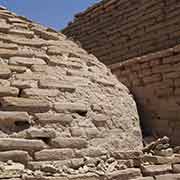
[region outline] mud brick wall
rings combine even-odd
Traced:
[[[127,61],[120,63],[115,64],[111,66],[113,73],[117,75],[118,79],[129,87],[134,95],[137,103],[139,107],[139,112],[141,116],[142,120],[143,129],[148,133],[160,136],[166,135],[172,138],[171,139],[173,144],[179,144],[180,130],[180,74],[179,70],[180,64],[180,44],[172,48],[143,56],[131,59]]]
[[[180,1],[176,0],[104,0],[88,9],[86,11],[76,15],[74,21],[67,26],[63,31],[64,34],[80,42],[83,48],[92,53],[104,63],[108,65],[118,62],[124,61],[130,58],[161,50],[172,47],[180,42]]]
[[[23,164],[27,170],[28,175],[38,175],[37,169],[41,175],[50,173],[69,174],[74,172],[81,173],[85,157],[92,159],[120,149],[125,150],[138,149],[142,148],[142,138],[136,104],[128,89],[115,78],[107,67],[98,61],[96,57],[90,55],[76,44],[68,39],[62,34],[28,20],[24,17],[18,16],[0,7],[0,179],[6,179],[9,177],[19,177],[24,171]],[[22,173],[10,174],[9,170],[13,171],[13,167],[20,170]],[[15,165],[10,161],[21,163],[20,165]]]

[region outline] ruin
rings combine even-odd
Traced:
[[[180,1],[172,0],[135,0],[131,1],[127,0],[105,0],[76,15],[74,21],[67,26],[63,31],[68,37],[71,37],[75,40],[80,42],[83,48],[92,53],[101,61],[110,67],[112,71],[118,78],[122,82],[128,87],[134,96],[137,104],[144,136],[151,136],[162,137],[166,135],[171,138],[172,144],[176,145],[180,145],[179,132],[180,128],[179,124],[180,116],[179,96],[180,92],[179,86],[180,78],[179,72],[180,58],[180,20],[180,11],[179,9]]]
[[[163,127],[164,133],[160,132],[156,137],[163,137],[156,140],[146,139],[147,146],[143,147],[142,131],[148,128],[155,131],[157,126],[142,124],[143,120],[141,118],[141,127],[136,102],[140,105],[139,101],[141,97],[148,101],[143,104],[143,108],[150,107],[151,101],[153,109],[143,112],[148,118],[147,122],[156,123],[162,122],[162,115],[166,116],[164,109],[157,120],[149,115],[156,114],[160,110],[153,104],[157,91],[147,86],[147,90],[152,90],[151,97],[145,95],[144,82],[150,85],[157,81],[162,85],[166,83],[150,73],[147,77],[143,74],[153,70],[152,65],[157,66],[156,73],[164,76],[169,75],[164,64],[172,65],[172,69],[176,69],[178,60],[179,46],[146,56],[112,64],[109,69],[93,55],[89,53],[72,40],[61,33],[31,21],[25,17],[17,15],[0,6],[0,180],[124,180],[176,180],[180,178],[180,146],[171,146],[179,143],[176,135],[167,134],[170,138],[166,137],[169,127]],[[93,11],[104,3],[111,7],[111,2],[118,2],[105,0],[94,6]],[[164,102],[166,89],[161,88],[159,96]],[[134,71],[141,74],[141,78],[134,76]],[[133,91],[136,86],[139,96]],[[165,109],[170,103],[165,101]],[[172,122],[174,128],[178,120]],[[140,72],[143,67],[145,71]],[[133,96],[131,92],[135,95],[135,100]],[[124,86],[119,80],[125,84]],[[178,113],[178,106],[176,112]]]

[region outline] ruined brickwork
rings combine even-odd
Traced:
[[[75,16],[74,22],[70,23],[63,31],[68,37],[71,37],[81,43],[82,47],[91,52],[103,62],[108,65],[126,60],[138,56],[172,47],[180,42],[180,1],[176,0],[108,0],[104,0],[88,9],[88,10]]]
[[[28,180],[61,179],[92,179],[101,177],[108,178],[118,177],[133,178],[142,176],[141,171],[128,162],[125,154],[123,158],[118,153],[119,151],[138,150],[142,149],[142,140],[136,104],[128,89],[115,78],[108,69],[93,56],[88,53],[73,42],[69,40],[63,35],[53,30],[32,22],[23,17],[14,14],[3,8],[0,8],[0,179],[11,179],[16,178]],[[141,152],[137,152],[136,156],[140,156]]]
[[[165,50],[143,56],[131,59],[122,63],[118,63],[111,66],[113,72],[117,75],[118,79],[128,86],[136,97],[136,101],[138,105],[142,120],[143,129],[147,135],[152,135],[161,136],[165,135],[170,136],[173,144],[180,144],[180,128],[179,124],[180,118],[179,114],[180,102],[180,76],[179,72],[180,58],[180,45],[175,46],[175,47]]]

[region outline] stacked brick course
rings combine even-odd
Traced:
[[[146,131],[147,135],[156,135],[157,137],[165,135],[171,137],[172,143],[178,145],[180,144],[179,136],[180,128],[179,124],[180,118],[179,113],[180,103],[180,83],[179,85],[180,79],[179,67],[180,63],[180,45],[175,46],[175,47],[165,50],[139,57],[131,59],[122,63],[118,63],[111,66],[113,73],[116,74],[119,80],[129,87],[135,96],[138,105],[142,120],[143,130]]]
[[[80,42],[83,48],[92,53],[99,58],[99,60],[108,65],[126,60],[138,56],[172,47],[180,42],[180,1],[176,0],[104,0],[88,9],[86,11],[75,16],[74,22],[70,23],[63,31],[64,34]]]
[[[122,150],[130,150],[142,148],[142,138],[136,104],[127,88],[118,81],[105,66],[101,63],[92,55],[90,55],[73,42],[69,40],[63,35],[53,30],[32,22],[23,17],[18,16],[1,7],[0,10],[0,179],[5,179],[18,180],[23,179],[27,180],[68,179],[98,179],[102,177],[112,179],[122,177],[126,179],[142,176],[140,170],[131,165],[126,160],[127,166],[123,165],[124,162],[114,158],[110,153]]]

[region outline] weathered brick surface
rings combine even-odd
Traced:
[[[43,100],[39,100],[27,98],[10,97],[2,97],[0,101],[1,101],[2,105],[3,108],[13,110],[21,110],[33,112],[44,112],[48,111],[50,107],[49,108],[49,104],[48,102]]]
[[[42,149],[47,148],[47,146],[43,141],[39,140],[30,140],[24,139],[8,138],[0,138],[0,150],[4,150],[2,151],[9,150],[18,150],[33,151],[37,151]]]
[[[88,144],[86,140],[82,138],[64,138],[58,137],[54,139],[53,138],[51,143],[53,147],[60,148],[74,148],[79,149],[86,148]]]
[[[134,95],[139,108],[140,116],[141,116],[144,135],[149,135],[156,134],[157,136],[161,136],[168,135],[171,139],[173,144],[179,144],[179,127],[178,123],[179,117],[179,109],[178,100],[180,95],[179,90],[180,85],[179,80],[180,76],[179,71],[179,53],[178,49],[179,45],[168,49],[145,55],[146,56],[137,57],[121,63],[117,63],[110,66],[113,72],[118,78],[122,82],[129,87],[131,91]]]
[[[112,179],[133,178],[141,176],[139,169],[131,169],[123,170],[124,165],[118,164],[118,160],[110,156],[109,151],[142,149],[142,138],[136,104],[127,88],[118,81],[104,64],[100,63],[96,57],[89,54],[75,43],[62,34],[50,28],[46,28],[29,20],[24,17],[18,16],[0,6],[0,179],[21,180],[48,180],[52,179],[56,180],[77,179]],[[110,159],[108,163],[105,171],[100,170],[102,162],[101,159],[105,162],[107,158]],[[127,167],[133,167],[129,165]]]
[[[114,0],[103,0],[85,11],[76,15],[73,22],[70,22],[62,32],[68,36],[80,42],[83,48],[97,56],[102,62],[108,65],[129,59],[138,56],[172,47],[179,43],[178,39],[180,34],[179,23],[180,12],[179,11],[179,2],[174,0],[166,2],[162,1],[147,1],[139,0],[131,2],[126,0],[122,1]]]
[[[57,160],[61,160],[72,159],[74,157],[74,153],[72,149],[46,149],[48,150],[43,150],[39,152],[36,152],[35,155],[35,159],[38,160],[44,161],[49,160],[47,161]]]

